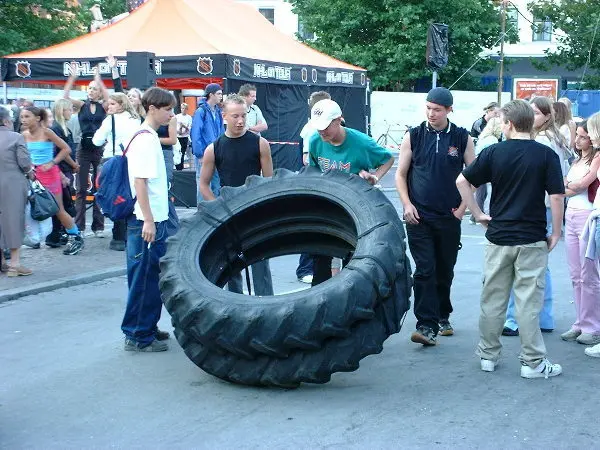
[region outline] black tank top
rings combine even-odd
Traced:
[[[82,137],[91,137],[100,127],[106,115],[106,113],[103,107],[100,103],[86,100],[80,110],[78,116]],[[95,103],[96,107],[95,113],[92,114],[90,107],[91,103]]]
[[[169,136],[168,125],[162,125],[157,129],[157,134],[159,138],[168,138]],[[169,145],[161,144],[162,149],[165,150],[173,150],[173,145]]]
[[[230,186],[235,187],[243,185],[248,175],[261,175],[260,150],[260,137],[252,132],[247,132],[239,138],[230,138],[223,134],[214,142],[215,166],[218,172],[221,186]]]

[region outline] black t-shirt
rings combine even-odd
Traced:
[[[456,179],[464,168],[464,156],[468,140],[468,131],[449,122],[445,129],[438,131],[428,126],[427,122],[423,122],[419,127],[412,128],[410,132],[412,159],[408,175],[408,187],[409,197],[422,219],[428,219],[449,218],[453,217],[453,209],[458,208],[461,202],[461,197],[456,186]]]
[[[476,160],[462,172],[465,178],[476,187],[489,182],[493,185],[490,207],[491,220],[486,235],[488,240],[497,245],[511,246],[528,244],[545,240],[547,221],[546,217],[545,194],[564,194],[564,184],[558,155],[549,147],[531,140],[519,140],[515,139],[492,145],[483,150]]]
[[[249,175],[261,175],[260,148],[260,136],[248,131],[239,138],[230,138],[223,134],[213,143],[215,158],[215,167],[219,175],[221,186],[230,186],[235,187],[243,185]]]
[[[169,125],[161,125],[157,130],[157,134],[159,138],[168,138],[169,136]],[[169,144],[161,144],[162,149],[164,150],[168,150],[172,151],[173,149],[173,145]]]

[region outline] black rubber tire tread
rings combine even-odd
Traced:
[[[274,386],[284,388],[296,388],[303,382],[322,384],[330,381],[332,374],[336,372],[350,372],[358,369],[360,360],[369,355],[381,353],[386,338],[400,330],[402,319],[411,306],[407,298],[396,296],[376,306],[373,319],[356,322],[350,329],[350,335],[344,338],[331,338],[324,341],[321,349],[312,351],[294,350],[286,359],[262,355],[250,360],[219,350],[211,349],[198,342],[194,334],[175,327],[175,336],[188,358],[204,371],[223,380],[238,384],[257,386]],[[406,284],[409,277],[403,276],[396,280],[397,290],[402,290],[400,285]],[[407,258],[404,265],[411,268]]]
[[[160,286],[164,303],[172,317],[175,326],[194,336],[202,345],[248,359],[263,355],[286,358],[296,349],[314,350],[321,348],[325,340],[332,337],[343,338],[349,336],[351,326],[357,322],[373,318],[376,305],[393,295],[392,281],[404,276],[405,238],[401,222],[394,208],[385,195],[356,176],[334,171],[324,173],[309,169],[297,174],[284,170],[277,170],[272,179],[253,176],[248,178],[244,186],[223,189],[221,198],[216,201],[202,203],[196,215],[182,221],[180,231],[168,240],[167,253],[161,261]],[[225,233],[219,223],[233,220],[237,230],[248,264],[270,257],[290,253],[290,248],[303,242],[305,247],[297,249],[303,252],[332,254],[331,248],[324,250],[323,238],[337,239],[340,256],[355,248],[355,254],[375,256],[377,262],[365,259],[352,261],[353,266],[360,267],[378,283],[365,283],[358,271],[344,270],[336,277],[306,292],[270,297],[257,297],[235,294],[220,288],[233,273],[242,269],[244,264],[225,269],[233,249],[223,245],[227,234],[216,238],[215,233]],[[298,199],[309,195],[311,204],[318,213],[289,209],[290,198]],[[397,295],[408,298],[410,294],[403,287]],[[314,241],[300,234],[298,230],[314,237]],[[297,244],[291,239],[292,235],[301,236]],[[319,198],[326,199],[327,203],[319,203]],[[256,210],[262,206],[264,215]]]

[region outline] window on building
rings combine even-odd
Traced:
[[[547,17],[543,19],[534,18],[533,33],[532,41],[551,41],[553,28],[552,22]]]
[[[507,30],[511,29],[515,31],[518,31],[518,17],[519,15],[517,9],[513,7],[506,9],[506,26]]]
[[[298,25],[298,36],[303,40],[314,40],[315,36],[314,32],[307,31],[304,24],[301,20],[299,20]]]
[[[274,9],[272,8],[259,8],[259,12],[270,22],[274,25],[275,18]]]

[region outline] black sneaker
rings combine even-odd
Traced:
[[[161,341],[167,340],[170,338],[170,334],[168,332],[157,329],[155,333],[156,340]]]
[[[61,245],[63,246],[68,244],[68,234],[66,233],[62,233],[59,240],[60,244]]]
[[[76,255],[82,250],[84,246],[84,242],[80,232],[79,234],[75,235],[69,235],[69,240],[63,252],[64,255]]]
[[[444,320],[440,320],[439,325],[439,335],[444,336],[452,336],[454,333],[454,331],[449,321],[450,320],[445,319]]]
[[[109,245],[109,249],[111,250],[120,251],[125,251],[126,247],[126,245],[125,241],[113,240],[111,240]]]
[[[411,338],[411,342],[419,343],[425,346],[436,346],[436,333],[429,327],[422,326],[418,327],[416,331],[412,333]]]
[[[124,349],[125,351],[140,352],[162,352],[168,350],[168,344],[166,343],[155,340],[151,343],[143,347],[134,341],[129,339],[125,339]]]
[[[47,247],[53,248],[57,248],[61,247],[61,245],[60,241],[46,239],[45,243]]]
[[[507,327],[504,327],[502,333],[503,336],[519,336],[519,329],[513,330]]]

